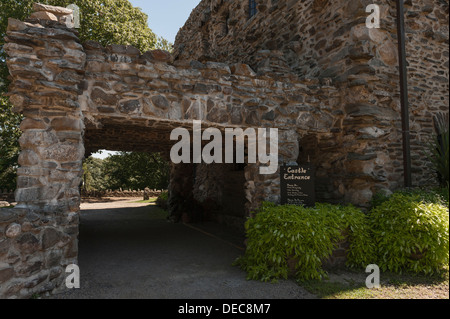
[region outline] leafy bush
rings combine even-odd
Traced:
[[[369,221],[377,249],[377,263],[384,271],[388,270],[395,272],[410,271],[416,273],[432,274],[440,271],[444,265],[448,265],[449,255],[449,211],[447,207],[439,203],[430,203],[431,198],[427,201],[422,200],[425,193],[419,194],[399,192],[394,194],[386,201],[371,211]]]
[[[427,156],[431,163],[433,168],[437,174],[438,180],[441,186],[448,188],[449,184],[449,117],[448,113],[438,113],[434,118],[434,124],[436,133],[431,139],[428,143],[428,149]]]
[[[406,196],[416,196],[425,203],[432,204],[440,204],[449,207],[449,187],[437,187],[430,189],[419,188],[407,189],[402,189],[395,192],[395,194],[402,194]],[[371,208],[374,209],[390,199],[391,195],[387,195],[384,193],[376,193],[373,197],[371,203]]]
[[[240,257],[235,263],[248,272],[248,279],[267,281],[289,277],[289,260],[295,260],[296,278],[300,280],[317,279],[323,278],[326,274],[322,267],[322,262],[330,257],[337,243],[344,239],[344,233],[348,233],[351,246],[348,258],[349,266],[359,267],[368,265],[367,257],[373,256],[372,251],[373,247],[371,243],[365,215],[359,210],[352,206],[345,207],[326,204],[317,204],[315,208],[308,208],[290,205],[278,206],[271,203],[264,203],[255,217],[246,221],[246,226],[248,241],[247,248],[244,256]]]

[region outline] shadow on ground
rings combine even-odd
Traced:
[[[243,236],[225,228],[214,225],[203,224],[193,228],[182,224],[169,223],[166,219],[166,214],[155,206],[131,201],[113,201],[115,202],[87,203],[82,205],[79,242],[79,264],[81,276],[81,288],[68,291],[51,298],[71,299],[96,298],[135,298],[168,299],[293,299],[314,298],[314,296],[292,281],[281,281],[275,284],[252,281],[247,281],[245,272],[231,265],[235,259],[243,253],[242,248]]]

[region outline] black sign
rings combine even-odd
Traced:
[[[315,187],[314,182],[315,178],[314,173],[314,169],[312,165],[304,165],[296,166],[288,165],[286,166],[281,166],[280,170],[281,178],[281,204],[300,205],[308,207],[313,207],[315,204]]]

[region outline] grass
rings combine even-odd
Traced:
[[[323,299],[449,299],[449,273],[447,268],[442,275],[429,276],[405,274],[383,273],[380,274],[380,288],[376,289],[368,289],[365,285],[366,273],[350,271],[330,272],[328,280],[302,282],[301,285],[305,289]]]
[[[166,220],[168,216],[168,215],[167,211],[164,210],[157,206],[153,203],[149,204],[151,205],[145,206],[148,209],[149,213],[149,217],[153,220]]]

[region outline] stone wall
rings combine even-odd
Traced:
[[[214,220],[220,223],[228,225],[243,232],[246,219],[248,215],[246,211],[246,195],[245,186],[246,182],[245,173],[245,165],[233,164],[209,164],[200,164],[196,166],[193,189],[193,194],[194,198],[197,202],[201,203],[204,208],[203,214],[205,219]]]
[[[66,266],[77,262],[78,250],[78,243],[77,239],[79,218],[77,212],[63,214],[59,212],[49,213],[18,208],[12,209],[0,208],[0,298],[30,298],[36,295],[42,295],[46,293],[54,293],[60,290],[64,283]]]
[[[142,53],[134,47],[114,45],[104,47],[93,41],[80,43],[77,33],[71,26],[71,14],[60,8],[38,6],[34,15],[25,22],[10,19],[4,49],[9,56],[7,62],[11,77],[10,98],[15,110],[26,116],[23,122],[15,209],[0,209],[0,297],[25,297],[61,288],[65,265],[76,262],[82,158],[99,149],[160,152],[167,157],[174,142],[168,139],[173,128],[182,127],[192,130],[192,120],[202,120],[203,128],[215,127],[222,131],[228,127],[279,128],[279,163],[312,161],[317,169],[317,200],[367,205],[374,193],[380,190],[393,190],[402,185],[402,160],[394,7],[386,0],[380,1],[382,8],[382,29],[372,30],[365,29],[365,1],[258,1],[258,13],[248,20],[246,1],[203,0],[177,36],[174,57],[161,49]],[[448,112],[448,3],[443,1],[422,0],[408,6],[408,51],[412,112],[414,183],[422,186],[430,175],[426,169],[421,142],[432,132],[432,115],[438,111]],[[251,216],[263,200],[279,202],[279,174],[259,175],[260,162],[237,169],[225,164],[204,165],[182,164],[172,165],[168,207],[174,219],[201,219],[209,214],[228,223]],[[245,206],[229,213],[231,200]],[[231,197],[230,189],[243,187]]]
[[[192,120],[202,120],[204,127],[216,127],[223,131],[227,127],[280,127],[280,163],[296,160],[299,152],[298,140],[306,132],[331,137],[328,126],[337,120],[331,109],[321,101],[311,97],[320,94],[331,96],[335,90],[330,87],[321,87],[310,81],[300,81],[294,74],[272,72],[283,64],[276,53],[264,52],[265,68],[256,72],[245,64],[203,63],[193,60],[175,60],[166,52],[158,50],[141,53],[134,47],[113,45],[105,48],[95,42],[80,43],[77,32],[51,15],[40,14],[39,18],[30,18],[25,22],[9,19],[5,49],[12,82],[9,95],[15,111],[23,114],[25,118],[21,125],[22,134],[17,187],[15,196],[18,203],[15,209],[2,212],[2,230],[0,240],[4,248],[1,258],[2,272],[1,297],[25,297],[60,287],[63,274],[56,276],[53,269],[56,263],[62,269],[69,262],[76,262],[76,255],[82,162],[84,156],[100,148],[127,151],[160,151],[167,156],[173,142],[168,139],[171,129],[178,127],[192,128]],[[264,200],[279,201],[279,175],[259,175],[259,164],[248,164],[240,178],[243,190],[240,199],[246,204],[238,210],[247,216]],[[175,217],[186,210],[204,210],[211,206],[209,200],[201,202],[200,183],[184,188],[175,196],[176,190],[186,184],[177,180],[177,172],[188,164],[174,167],[171,186],[171,211]],[[202,184],[210,183],[214,175],[202,177]],[[51,254],[56,255],[55,262],[47,261]],[[50,245],[47,241],[48,231],[53,236]],[[48,14],[60,10],[47,7]],[[187,205],[192,199],[196,206]],[[38,284],[29,286],[35,279]]]
[[[14,200],[14,191],[10,191],[5,189],[6,190],[0,190],[0,201],[6,201],[13,202]]]
[[[80,84],[83,76],[86,56],[78,39],[77,32],[66,25],[67,14],[48,14],[42,19],[33,18],[26,22],[10,19],[4,49],[8,54],[7,64],[12,78],[10,98],[16,112],[21,112],[25,118],[20,126],[23,133],[19,141],[21,148],[15,197],[17,204],[14,209],[2,209],[0,213],[0,296],[4,298],[27,298],[33,295],[56,291],[61,287],[65,274],[65,267],[77,261],[79,210],[80,199],[79,188],[81,181],[84,148],[82,134],[84,125],[78,97],[82,90]],[[46,12],[40,7],[36,7],[37,12]]]
[[[92,191],[88,191],[82,190],[80,195],[84,198],[106,198],[110,197],[115,198],[128,197],[132,198],[137,197],[142,197],[142,198],[146,195],[150,197],[156,197],[161,194],[161,190],[123,190],[110,190],[98,191],[96,190]]]
[[[317,136],[307,136],[301,144],[308,152],[318,169],[319,186],[317,191],[332,201],[340,198],[354,202],[366,202],[377,191],[403,187],[403,157],[400,112],[395,2],[386,0],[376,1],[381,10],[381,29],[369,29],[364,25],[368,14],[364,9],[374,1],[325,1],[321,0],[289,1],[257,0],[258,13],[250,18],[247,1],[203,0],[192,13],[185,25],[177,35],[174,52],[176,58],[193,57],[201,61],[216,60],[229,63],[240,61],[248,64],[257,70],[266,66],[268,61],[261,61],[261,56],[274,49],[285,66],[302,79],[317,79],[321,85],[330,85],[338,89],[339,94],[330,97],[314,94],[317,99],[327,100],[334,115],[342,111],[342,119],[330,131],[339,133],[333,137],[334,141],[321,143]],[[428,169],[429,164],[424,154],[424,143],[433,132],[433,116],[438,112],[448,113],[449,99],[448,2],[437,0],[405,1],[409,97],[411,106],[411,142],[413,182],[416,187],[435,183],[435,174]],[[344,148],[349,151],[345,157],[332,149]],[[331,183],[320,182],[330,175],[334,176]],[[323,163],[324,155],[334,157]],[[323,150],[330,150],[331,155],[323,154]]]

